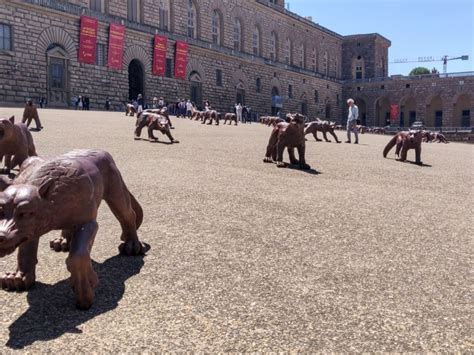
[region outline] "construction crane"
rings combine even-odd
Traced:
[[[443,73],[446,74],[447,72],[447,67],[448,61],[457,60],[461,60],[465,61],[470,59],[468,55],[464,55],[457,57],[451,57],[447,55],[445,55],[439,59],[433,56],[425,57],[417,57],[419,58],[415,60],[405,59],[397,59],[389,63],[398,64],[410,63],[425,62],[437,62],[442,61],[443,63]]]

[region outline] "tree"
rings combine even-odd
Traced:
[[[409,74],[409,76],[424,75],[429,74],[431,73],[429,69],[424,67],[415,67]]]

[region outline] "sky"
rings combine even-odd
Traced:
[[[423,66],[430,69],[436,67],[439,72],[443,73],[443,64],[441,59],[445,54],[453,58],[463,55],[469,55],[469,61],[454,60],[448,62],[448,72],[459,72],[474,71],[474,0],[360,0],[356,1],[340,0],[285,0],[290,6],[290,10],[301,16],[312,16],[313,21],[341,35],[368,33],[378,33],[390,40],[392,44],[389,50],[389,62],[403,59],[416,60],[420,57],[433,57],[440,61],[423,63],[405,63],[401,64],[389,63],[389,75],[400,74],[407,75],[414,67]]]

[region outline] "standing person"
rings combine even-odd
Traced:
[[[158,98],[156,97],[154,97],[152,101],[152,109],[156,109],[160,108],[158,104]]]
[[[354,132],[355,137],[355,141],[354,144],[358,144],[358,132],[357,127],[358,111],[359,113],[358,108],[355,104],[353,99],[351,98],[347,100],[348,107],[349,105],[349,110],[347,124],[347,134],[348,140],[344,143],[351,143],[351,131]]]
[[[187,107],[186,101],[183,97],[181,104],[181,114],[184,119],[186,117],[186,113]]]
[[[243,108],[241,104],[239,102],[236,106],[236,110],[237,120],[238,121],[242,123],[243,123],[242,112],[243,112]]]
[[[160,97],[158,101],[158,108],[161,109],[165,107],[165,102],[163,97]]]
[[[251,124],[253,120],[252,121],[252,117],[251,108],[248,106],[246,106],[247,114],[247,121]]]
[[[243,119],[244,123],[247,123],[248,117],[248,111],[247,106],[244,105],[242,109],[243,117]]]
[[[110,101],[109,97],[106,97],[105,106],[105,108],[108,112],[110,109]]]
[[[193,106],[190,100],[188,98],[186,105],[186,117],[188,117],[188,118],[192,117]]]
[[[186,103],[184,99],[181,99],[179,105],[179,116],[183,118],[185,117],[186,111]]]
[[[204,107],[204,111],[206,112],[210,110],[210,104],[208,100],[205,100]]]
[[[142,95],[143,94],[138,94],[136,102],[137,102],[137,114],[143,112],[144,108],[144,101]]]
[[[25,107],[23,114],[22,123],[26,123],[26,124],[28,128],[34,118],[35,121],[36,127],[37,132],[44,128],[41,124],[38,113],[36,108],[33,104],[32,99],[27,99]]]
[[[78,102],[77,106],[79,110],[83,110],[83,100],[82,96],[79,96],[78,101]]]
[[[175,105],[175,114],[178,118],[179,116],[180,104],[180,100],[178,99]]]
[[[39,101],[40,107],[40,108],[44,108],[43,107],[45,103],[45,98],[42,96]]]

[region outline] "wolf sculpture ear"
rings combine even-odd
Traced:
[[[12,124],[16,123],[15,122],[15,116],[11,116],[9,119]]]

